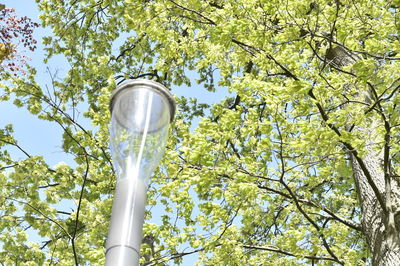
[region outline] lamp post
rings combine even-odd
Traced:
[[[110,134],[110,142],[113,164],[117,174],[117,181],[112,210],[111,221],[106,246],[106,266],[139,265],[139,253],[142,240],[142,230],[144,219],[147,187],[150,175],[158,165],[162,157],[167,141],[169,125],[174,118],[175,108],[175,102],[169,91],[162,85],[154,81],[141,79],[127,82],[117,87],[113,93],[110,103],[110,109],[112,114]]]

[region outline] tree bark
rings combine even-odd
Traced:
[[[400,230],[399,226],[400,186],[395,174],[391,169],[390,146],[390,126],[382,115],[382,119],[372,119],[370,125],[367,127],[356,126],[352,128],[349,125],[348,129],[355,133],[360,133],[366,140],[365,148],[366,152],[361,157],[357,151],[349,144],[345,145],[347,148],[351,159],[353,174],[361,207],[363,232],[372,255],[372,265],[385,266],[387,265],[400,266]],[[332,49],[328,49],[326,56],[328,63],[337,68],[356,62],[359,59],[343,47],[338,46]],[[366,91],[354,96],[369,103],[374,98],[371,91]],[[384,138],[378,139],[377,135],[378,126],[382,126],[384,124],[386,130],[386,134]],[[383,139],[385,142],[385,147],[381,150],[376,150],[377,144]]]
[[[362,223],[363,231],[372,254],[372,265],[391,265],[396,266],[400,265],[400,251],[398,239],[398,231],[394,225],[389,222],[389,216],[391,215],[388,210],[384,211],[375,194],[370,183],[367,178],[365,173],[355,155],[350,152],[351,156],[352,166],[355,183],[357,187],[362,216]],[[385,178],[382,170],[383,160],[382,152],[377,152],[373,150],[374,141],[370,138],[367,142],[366,154],[361,159],[372,178],[372,180],[378,189],[380,194],[385,198],[387,194],[385,191]],[[361,128],[359,127],[352,130],[361,132],[364,137],[373,136],[376,128]],[[396,196],[398,203],[399,193],[398,195],[399,187],[394,181],[391,187],[391,194]],[[387,208],[388,203],[385,200],[385,208]],[[396,198],[392,196],[392,201]],[[396,191],[398,193],[392,193]]]

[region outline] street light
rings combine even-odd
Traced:
[[[170,92],[162,85],[154,81],[141,79],[127,82],[117,87],[113,93],[110,103],[110,109],[112,114],[110,134],[110,142],[113,164],[117,174],[117,181],[112,210],[111,222],[106,247],[106,265],[112,266],[133,265],[139,265],[139,253],[142,240],[142,233],[147,187],[150,175],[158,165],[162,157],[166,145],[169,126],[174,117],[175,109],[175,102]]]

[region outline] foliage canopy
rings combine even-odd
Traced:
[[[177,96],[179,113],[172,127],[167,149],[162,165],[154,175],[148,193],[148,211],[141,262],[156,265],[171,262],[178,265],[184,256],[198,253],[198,261],[207,265],[296,265],[316,263],[323,265],[341,264],[366,265],[371,257],[362,220],[362,198],[354,180],[349,146],[361,158],[368,155],[369,148],[377,151],[386,148],[394,172],[399,172],[399,70],[399,1],[295,0],[243,0],[213,1],[178,0],[73,0],[67,1],[47,0],[38,2],[43,26],[52,28],[54,35],[43,38],[48,58],[61,53],[72,66],[65,77],[53,80],[51,94],[35,81],[34,69],[28,77],[12,78],[8,72],[2,72],[6,101],[12,94],[16,105],[23,106],[40,119],[51,121],[63,128],[62,150],[74,156],[76,165],[48,165],[43,157],[26,153],[27,159],[15,161],[6,150],[8,144],[20,148],[12,135],[12,126],[0,130],[1,237],[3,248],[0,258],[5,264],[57,262],[62,265],[83,264],[102,265],[115,179],[108,150],[109,96],[116,84],[125,80],[143,77],[155,79],[166,85],[214,91],[226,86],[231,93],[219,103],[212,105]],[[342,49],[351,60],[347,63],[336,62],[332,56],[333,49]],[[31,244],[25,231],[28,227],[36,230],[44,242]],[[85,116],[93,125],[86,129],[74,115],[82,105]],[[369,136],[352,128],[373,128]],[[72,211],[61,210],[65,201],[74,206]],[[360,98],[366,91],[371,97]],[[391,133],[387,139],[387,124]]]

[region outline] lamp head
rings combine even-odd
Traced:
[[[175,102],[170,92],[162,85],[154,81],[141,79],[131,81],[124,83],[117,87],[113,93],[110,103],[110,109],[112,114],[110,136],[111,149],[114,167],[116,168],[119,179],[124,178],[138,178],[142,179],[147,183],[149,177],[160,161],[165,148],[168,134],[169,124],[173,120],[175,112]]]

